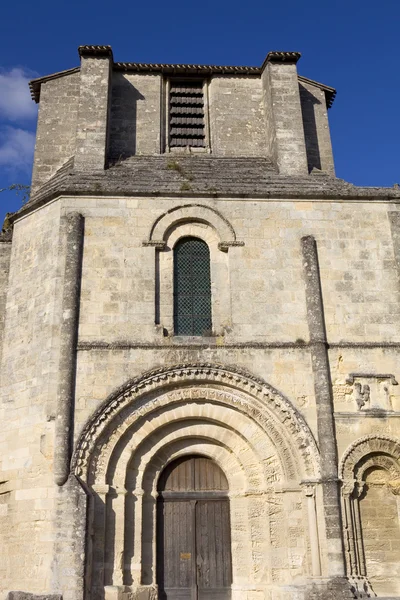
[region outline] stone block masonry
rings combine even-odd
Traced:
[[[335,90],[297,74],[298,52],[271,52],[262,67],[115,63],[109,46],[81,46],[81,67],[39,78],[30,84],[40,107],[31,200],[10,218],[12,229],[0,238],[0,600],[155,600],[164,596],[171,572],[182,596],[193,597],[212,588],[221,600],[327,600],[400,595],[396,566],[400,559],[400,527],[397,502],[400,488],[400,262],[399,189],[358,188],[334,177],[327,114]],[[168,90],[172,81],[195,82],[200,109],[181,94],[179,122],[192,126],[190,114],[205,114],[207,144],[168,152]],[[209,247],[202,260],[192,257],[185,281],[186,317],[193,319],[211,311],[212,326],[196,337],[176,335],[175,293],[180,264],[174,258],[176,243],[187,237],[200,239]],[[197,271],[210,274],[210,286],[199,291]]]

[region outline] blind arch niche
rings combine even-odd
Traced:
[[[190,236],[179,239],[174,248],[173,287],[173,310],[174,334],[185,336],[199,336],[210,335],[212,330],[211,289],[210,260],[210,253],[208,245],[200,238]]]

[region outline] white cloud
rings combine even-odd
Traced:
[[[0,132],[0,164],[9,170],[30,173],[32,166],[35,137],[34,133],[26,130],[9,126],[5,126]]]
[[[9,71],[0,71],[0,119],[5,120],[16,121],[20,119],[25,119],[34,118],[37,113],[37,107],[31,98],[28,83],[31,78],[36,75],[21,68],[14,68]]]

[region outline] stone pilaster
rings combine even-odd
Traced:
[[[74,166],[77,171],[98,171],[104,169],[107,155],[109,113],[110,109],[112,57],[112,51],[110,46],[80,46],[78,50],[81,58],[80,83],[80,92],[77,123],[75,160]]]
[[[65,250],[65,259],[60,336],[59,381],[57,404],[57,413],[55,434],[54,467],[54,481],[61,487],[68,479],[72,445],[74,400],[76,361],[76,351],[78,335],[79,309],[84,227],[84,220],[82,215],[78,213],[71,213],[61,219],[65,228],[66,243]]]
[[[6,311],[6,303],[8,284],[8,280],[12,247],[11,238],[11,232],[9,242],[4,233],[3,237],[0,230],[0,363],[1,365],[3,332],[5,323]]]
[[[323,307],[322,294],[319,270],[317,247],[315,239],[311,236],[307,236],[301,239],[306,296],[307,316],[309,331],[311,356],[317,412],[317,424],[320,459],[326,537],[327,537],[329,577],[343,577],[345,573],[344,553],[343,549],[341,515],[335,428],[332,390]]]
[[[390,224],[392,241],[394,253],[395,262],[398,274],[399,281],[400,283],[400,212],[396,211],[388,211],[388,216]]]
[[[262,82],[266,119],[267,141],[267,154],[273,157],[277,164],[280,174],[287,175],[308,175],[307,159],[298,78],[296,64],[301,55],[296,52],[270,52],[265,59],[262,69]]]

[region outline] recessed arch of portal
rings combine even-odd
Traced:
[[[246,470],[246,463],[243,462],[243,457],[232,453],[228,446],[225,445],[211,436],[209,438],[192,436],[188,438],[184,437],[167,443],[158,447],[150,458],[144,469],[142,481],[143,481],[143,491],[155,495],[159,477],[163,470],[172,462],[185,456],[198,455],[203,455],[213,460],[221,469],[227,478],[230,494],[233,495],[239,490],[244,491],[248,486],[249,473]]]
[[[151,427],[151,420],[159,411],[163,412],[174,404],[180,412],[175,417],[186,418],[190,417],[190,407],[203,405],[204,410],[219,411],[221,407],[230,408],[229,419],[238,422],[238,414],[246,415],[249,420],[257,424],[277,449],[286,470],[290,469],[290,476],[299,480],[305,476],[319,476],[319,456],[315,441],[308,426],[290,402],[278,392],[263,382],[240,370],[225,366],[193,364],[173,367],[150,372],[130,382],[110,397],[87,424],[77,444],[73,460],[73,468],[76,474],[89,483],[95,481],[99,472],[105,474],[113,451],[128,429],[141,421],[145,430]],[[228,412],[216,419],[226,421]],[[175,416],[170,412],[167,419]],[[189,408],[185,413],[184,404]]]
[[[128,470],[137,473],[135,479],[129,482],[130,488],[133,484],[140,489],[144,470],[155,452],[171,441],[181,439],[200,438],[216,440],[231,452],[240,456],[248,471],[248,489],[265,486],[277,480],[288,479],[288,474],[283,467],[276,450],[259,425],[242,414],[240,419],[234,410],[218,405],[210,405],[196,401],[190,407],[190,413],[184,404],[168,406],[148,421],[144,432],[139,424],[127,430],[125,434],[118,442],[108,461],[109,466],[106,475],[106,482],[111,485],[126,485],[126,474]]]
[[[142,439],[159,423],[175,422],[189,418],[212,420],[230,425],[244,438],[255,436],[251,443],[259,446],[259,455],[269,456],[271,447],[279,460],[285,481],[300,481],[304,475],[309,475],[310,464],[302,461],[298,450],[308,450],[303,439],[298,443],[302,446],[296,451],[292,437],[295,428],[293,423],[290,428],[283,422],[267,407],[260,406],[257,399],[236,393],[231,389],[225,390],[199,386],[178,386],[158,394],[149,401],[140,406],[130,404],[124,408],[118,416],[118,426],[109,428],[102,440],[98,442],[91,461],[92,483],[104,483],[109,465],[115,462],[130,438],[134,435],[134,445]]]
[[[211,459],[218,465],[227,478],[231,508],[230,514],[232,550],[232,568],[235,580],[248,579],[264,571],[268,562],[269,528],[269,511],[268,494],[257,494],[254,489],[254,495],[239,493],[247,487],[247,475],[239,457],[234,455],[228,449],[221,446],[213,439],[208,440],[192,438],[174,441],[160,449],[148,463],[144,477],[146,490],[141,498],[141,514],[140,525],[137,521],[133,539],[140,540],[132,550],[132,557],[141,557],[141,582],[148,586],[154,581],[156,564],[155,515],[155,508],[157,500],[157,492],[155,492],[160,475],[168,465],[179,458],[198,455]],[[252,548],[252,532],[259,531],[257,544],[261,559],[249,554],[245,555],[240,551],[243,547]],[[127,539],[130,533],[126,531]]]

